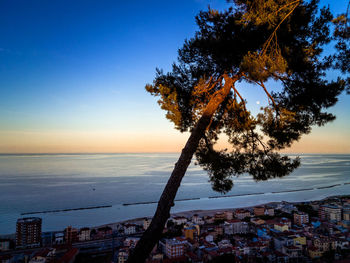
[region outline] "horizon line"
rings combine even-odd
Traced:
[[[181,153],[181,151],[175,152],[176,151],[170,152],[161,152],[163,151],[156,152],[158,151],[152,152],[145,152],[139,151],[141,152],[20,152],[16,153],[12,152],[6,153],[8,152],[0,152],[0,155],[71,155],[92,154],[176,154]],[[283,153],[285,152],[280,152],[281,154],[294,155],[310,155],[310,154],[314,155],[318,154],[319,155],[350,155],[350,152],[346,153],[336,153],[332,152],[326,153],[322,152],[316,153],[318,152],[308,153],[297,153],[289,152]]]

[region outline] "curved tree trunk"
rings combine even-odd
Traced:
[[[165,187],[158,203],[157,209],[155,213],[148,229],[146,230],[128,259],[127,263],[141,263],[145,261],[154,247],[160,239],[166,222],[170,215],[170,210],[173,205],[174,207],[174,200],[178,189],[187,169],[198,146],[200,139],[203,137],[212,117],[219,106],[224,100],[226,98],[238,77],[233,79],[224,74],[225,83],[223,88],[216,92],[210,100],[203,114],[192,131],[190,136],[185,146],[182,151],[178,161],[175,165],[174,169]]]

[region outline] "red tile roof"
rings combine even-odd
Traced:
[[[78,254],[79,250],[77,248],[73,248],[71,249],[60,258],[57,262],[58,263],[67,263],[71,262],[74,257]]]

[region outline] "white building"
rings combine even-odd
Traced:
[[[176,225],[186,224],[187,222],[187,218],[183,217],[173,217],[172,220]]]
[[[205,240],[209,243],[212,243],[214,239],[214,236],[210,234],[209,234],[205,236]]]
[[[244,234],[249,232],[249,226],[247,222],[245,222],[238,220],[226,220],[224,224],[224,230],[225,234],[233,235],[234,234]]]
[[[192,217],[192,221],[194,224],[203,225],[205,223],[202,217],[201,217],[196,214],[195,213]]]
[[[124,232],[127,236],[128,235],[136,233],[136,225],[134,224],[128,224],[124,225]]]
[[[64,242],[64,233],[60,232],[56,233],[54,235],[54,243],[57,244],[63,244]]]
[[[78,239],[79,237],[79,241],[86,241],[90,240],[91,231],[90,229],[86,227],[87,228],[81,228],[79,232]]]

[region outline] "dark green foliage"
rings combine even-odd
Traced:
[[[298,210],[299,211],[307,213],[309,216],[310,217],[316,217],[318,216],[318,212],[314,210],[311,206],[312,205],[303,204],[300,204],[296,205],[296,206]]]
[[[218,225],[225,224],[223,223],[227,220],[223,219],[214,219],[214,225]]]
[[[235,260],[235,256],[232,254],[225,254],[221,256],[219,256],[208,262],[213,263],[225,263],[229,262],[232,263],[236,262]]]
[[[324,260],[326,261],[324,262],[331,262],[335,260],[335,251],[333,250],[328,250],[330,251],[326,251],[323,253],[321,258]]]
[[[254,152],[246,153],[237,152],[227,153],[227,151],[216,151],[202,143],[201,143],[197,149],[196,156],[198,161],[209,174],[209,178],[212,185],[213,190],[220,192],[227,192],[233,187],[232,176],[235,175],[239,175],[245,173],[251,174],[256,181],[262,180],[266,180],[277,177],[282,177],[289,173],[299,166],[300,162],[299,158],[292,160],[286,156],[282,156],[276,153],[270,152],[266,152],[259,150],[255,150]]]
[[[293,214],[287,213],[279,210],[275,210],[275,217],[286,218],[291,219],[289,220],[293,220]]]
[[[196,152],[198,163],[208,172],[210,181],[214,190],[225,193],[233,187],[232,177],[247,173],[251,174],[256,181],[286,176],[299,166],[300,162],[298,158],[293,160],[277,153],[310,132],[314,125],[322,126],[336,118],[325,110],[334,105],[342,91],[350,87],[349,68],[349,30],[346,13],[334,19],[328,8],[318,9],[317,0],[305,1],[283,0],[232,0],[234,7],[222,12],[210,9],[199,14],[196,19],[199,28],[194,37],[186,41],[179,51],[178,60],[173,66],[172,71],[167,74],[158,69],[153,84],[147,85],[146,90],[159,98],[159,105],[167,112],[166,117],[173,122],[179,131],[193,131],[195,125],[219,90],[224,89],[224,75],[234,79],[259,86],[265,90],[271,104],[263,108],[260,114],[254,117],[246,107],[246,102],[234,85],[231,91],[216,110],[207,129],[200,142]],[[232,147],[231,151],[225,150],[218,151],[214,147],[221,132],[226,134]],[[270,94],[264,86],[270,78],[280,83],[280,89]],[[327,80],[326,74],[331,68],[341,71],[344,75],[333,81]],[[324,57],[324,49],[332,44],[336,45],[336,53]]]
[[[275,216],[263,215],[259,216],[254,216],[257,218],[264,220],[270,220],[275,218]]]
[[[112,257],[111,253],[104,253],[88,254],[79,253],[76,258],[74,262],[77,263],[100,263],[111,262],[112,258]]]
[[[336,28],[333,34],[334,41],[337,41],[335,47],[338,52],[334,55],[329,57],[329,63],[333,62],[333,68],[340,69],[342,73],[350,73],[350,23],[349,19],[350,7],[350,2],[349,0],[346,13],[339,15],[333,22]],[[347,89],[347,93],[350,94],[350,77],[346,78]]]
[[[177,237],[182,235],[182,230],[184,226],[184,224],[176,225],[172,220],[168,220],[167,225],[167,232],[163,233],[162,234],[162,238],[172,238]]]

